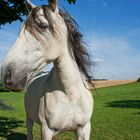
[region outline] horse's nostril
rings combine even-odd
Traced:
[[[11,78],[11,71],[9,70],[7,70],[6,76],[9,78]]]

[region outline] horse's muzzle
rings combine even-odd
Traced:
[[[25,86],[27,81],[27,77],[25,77],[21,80],[20,81],[16,81],[12,76],[12,72],[9,70],[7,70],[4,77],[4,84],[6,88],[14,91],[22,91],[23,90]]]

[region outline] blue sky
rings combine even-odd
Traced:
[[[94,68],[94,74],[93,72],[95,78],[116,79],[134,79],[140,77],[140,7],[140,0],[77,0],[76,5],[70,5],[64,0],[59,0],[60,7],[64,7],[73,17],[81,27],[81,32],[83,33],[86,44],[88,44],[88,49],[93,61],[97,62]],[[14,23],[3,26],[0,30],[0,62],[1,62],[11,46],[13,44],[17,37],[22,23],[18,22],[14,22]],[[46,0],[31,0],[35,4],[46,4]]]

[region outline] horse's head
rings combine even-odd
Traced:
[[[59,8],[58,10],[57,0],[48,0],[49,5],[47,6],[35,6],[28,1],[26,4],[29,11],[29,15],[28,15],[26,20],[21,29],[19,36],[16,41],[12,48],[10,50],[3,63],[1,71],[2,77],[7,88],[9,88],[13,90],[23,90],[28,79],[32,77],[37,72],[49,63],[53,61],[61,55],[65,50],[65,46],[67,46],[67,28],[64,21],[63,17],[59,14]]]

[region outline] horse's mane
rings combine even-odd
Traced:
[[[69,41],[68,43],[70,48],[72,48],[74,56],[80,71],[84,74],[88,81],[91,83],[92,77],[90,74],[91,63],[89,55],[87,50],[85,46],[86,46],[84,42],[83,41],[83,35],[80,33],[78,24],[76,22],[66,10],[61,10],[60,8],[60,14],[63,18],[67,27],[68,31],[68,41]]]
[[[89,71],[91,67],[91,63],[89,55],[87,51],[84,43],[82,37],[83,37],[79,30],[79,27],[75,20],[74,20],[66,10],[61,10],[60,8],[59,13],[62,17],[64,20],[67,27],[68,33],[68,43],[69,49],[73,51],[73,54],[77,63],[79,69],[85,76],[87,80],[91,83],[91,76],[89,73]],[[39,35],[40,34],[45,34],[43,33],[44,31],[43,26],[40,22],[40,24],[37,24],[36,19],[35,21],[37,11],[41,8],[42,8],[44,13],[44,17],[48,20],[49,24],[49,29],[53,32],[51,33],[55,33],[55,31],[53,27],[53,22],[51,18],[48,13],[49,10],[48,9],[49,7],[42,5],[44,6],[39,6],[33,9],[29,16],[27,21],[25,23],[25,27],[32,35],[36,37],[36,39],[40,40]],[[47,9],[47,13],[46,11]]]

